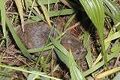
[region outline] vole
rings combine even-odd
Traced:
[[[22,30],[20,30],[18,31],[18,35],[19,35],[22,41],[26,46],[26,47],[30,49],[31,48],[39,48],[44,46],[48,39],[48,36],[50,32],[50,28],[49,27],[46,23],[42,22],[35,22],[37,23],[33,23],[25,24],[24,28],[25,32],[23,34]],[[72,35],[68,34],[67,34],[61,39],[61,43],[68,51],[68,49],[72,49],[71,50],[75,59],[77,60],[81,58],[83,58],[83,55],[84,57],[86,51],[84,47],[81,42]]]
[[[30,49],[33,48],[38,48],[43,47],[48,38],[48,37],[50,30],[49,26],[45,23],[43,22],[38,22],[34,23],[29,23],[24,25],[24,30],[25,30],[23,33],[21,29],[18,30],[18,34],[22,41],[25,45],[26,47]]]

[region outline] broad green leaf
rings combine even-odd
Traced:
[[[71,76],[71,80],[85,80],[85,78],[83,78],[82,74],[81,74],[79,69],[75,66],[72,66],[70,69],[70,73],[72,77]]]
[[[120,20],[120,9],[118,5],[114,2],[110,0],[103,0],[105,4],[106,5],[104,5],[107,10],[106,9],[106,12],[113,20],[115,24],[119,22]],[[108,8],[109,9],[107,9],[107,8]]]
[[[107,54],[105,53],[104,38],[104,18],[105,16],[104,11],[103,0],[79,0],[82,5],[84,8],[88,16],[91,20],[95,26],[97,30],[98,34],[100,38],[100,40],[102,51],[103,60],[104,60],[106,67],[107,65]]]

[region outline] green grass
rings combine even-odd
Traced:
[[[88,69],[86,71],[82,71],[81,67],[77,65],[72,54],[71,50],[67,51],[64,47],[64,46],[60,44],[60,42],[62,38],[66,33],[68,31],[74,27],[75,26],[69,27],[69,26],[77,15],[75,14],[82,14],[80,13],[76,13],[72,7],[70,8],[65,7],[57,11],[52,10],[51,7],[52,4],[62,3],[62,5],[66,5],[66,4],[58,0],[37,0],[39,1],[31,0],[25,0],[22,2],[19,0],[15,0],[16,8],[18,12],[17,13],[18,15],[13,14],[11,20],[11,17],[8,17],[9,13],[8,12],[10,11],[6,11],[5,6],[5,0],[1,0],[0,3],[1,7],[0,8],[0,19],[2,27],[2,36],[0,36],[0,49],[3,47],[8,48],[9,39],[8,36],[12,37],[15,42],[15,44],[19,49],[21,53],[22,56],[26,57],[27,60],[32,61],[32,62],[37,64],[38,65],[33,64],[32,67],[25,65],[21,67],[16,67],[11,65],[7,65],[0,63],[0,72],[0,76],[2,80],[9,80],[11,76],[6,73],[11,73],[11,70],[17,71],[21,71],[22,73],[27,74],[26,76],[27,80],[33,80],[37,79],[48,80],[52,79],[55,80],[60,80],[60,79],[50,76],[48,72],[47,71],[47,65],[48,67],[47,59],[43,58],[43,56],[39,56],[39,60],[37,57],[34,57],[34,53],[37,52],[41,52],[41,53],[48,50],[55,50],[56,53],[60,59],[68,68],[70,73],[71,79],[72,80],[85,80],[90,77],[94,79],[103,79],[107,80],[107,77],[115,73],[117,74],[118,71],[120,71],[120,67],[116,67],[112,66],[112,68],[108,70],[109,66],[109,62],[114,58],[119,58],[120,54],[119,55],[120,49],[120,41],[119,43],[120,35],[120,8],[117,3],[114,2],[116,1],[108,0],[79,0],[79,2],[83,8],[79,6],[75,8],[81,9],[86,12],[87,16],[83,16],[86,18],[89,18],[94,26],[91,27],[95,27],[99,38],[99,42],[97,44],[101,45],[100,46],[99,48],[100,52],[95,54],[100,54],[96,57],[98,58],[92,58],[94,57],[91,44],[95,44],[91,42],[91,34],[85,30],[83,32],[83,44],[87,51],[87,55],[85,57],[88,65]],[[13,25],[18,19],[15,18],[19,18],[20,24],[22,25],[22,29],[24,32],[24,26],[25,22],[31,22],[44,21],[51,27],[49,28],[53,28],[52,22],[52,18],[59,16],[69,16],[69,20],[67,22],[64,26],[64,32],[55,31],[59,33],[56,37],[49,37],[50,41],[50,42],[43,47],[41,48],[27,49],[18,36],[14,25]],[[106,30],[105,32],[106,27],[109,27],[107,37],[106,34]],[[109,25],[104,21],[107,19],[110,24],[111,25]],[[53,68],[51,69],[56,69],[52,64]],[[7,72],[3,73],[4,69]],[[70,0],[67,0],[68,4]],[[91,25],[87,25],[88,28]],[[108,16],[109,18],[111,20],[108,20]],[[2,53],[0,50],[0,55]],[[41,66],[39,65],[44,64]],[[112,25],[111,22],[113,23]],[[103,72],[100,71],[102,70]],[[8,78],[5,77],[7,76]]]

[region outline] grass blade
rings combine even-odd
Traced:
[[[59,16],[70,15],[74,13],[75,12],[71,9],[61,9],[63,10],[53,11],[49,11],[49,17],[54,17]],[[40,21],[43,20],[43,19],[37,16],[31,16],[32,20],[36,21]],[[43,17],[43,15],[40,16]]]
[[[90,41],[90,34],[87,32],[85,32],[84,35],[84,39],[83,44],[84,42],[84,47],[86,48],[87,52],[86,58],[89,68],[92,66],[93,62],[92,54],[91,49],[91,48],[90,44],[91,46]]]
[[[104,77],[117,72],[120,71],[120,67],[116,67],[116,68],[111,69],[102,73],[101,73],[96,76],[96,80],[98,80],[102,78],[104,78]]]
[[[79,0],[82,5],[84,8],[87,14],[97,29],[98,34],[100,38],[100,41],[102,49],[102,54],[106,67],[107,65],[107,54],[105,52],[104,37],[104,32],[103,34],[104,30],[104,18],[105,16],[104,11],[103,0]]]
[[[1,20],[2,26],[4,37],[6,41],[6,46],[8,42],[7,39],[7,34],[5,22],[6,13],[5,10],[5,1],[3,0],[1,0],[0,5],[1,5],[0,9],[1,13],[0,17],[1,15]]]
[[[92,67],[83,73],[84,76],[88,76],[89,75],[104,65],[104,61],[98,63],[93,67]],[[119,56],[119,54],[114,53],[108,56],[108,61],[109,61],[114,58]]]
[[[25,57],[26,57],[31,60],[32,58],[30,54],[25,47],[18,36],[17,35],[16,31],[14,30],[13,26],[10,22],[8,18],[6,16],[6,20],[7,26],[9,29],[13,37],[13,38],[15,41],[17,45]]]
[[[49,12],[46,8],[42,3],[40,0],[38,0],[38,4],[40,5],[43,12],[45,18],[47,22],[50,27],[52,26],[51,23],[49,15]]]
[[[7,65],[0,64],[0,67],[11,69],[24,72],[27,73],[28,73],[41,76],[44,77],[56,80],[61,80],[59,79],[49,76],[42,72],[34,71],[29,71],[23,68],[17,67],[5,66]]]
[[[18,9],[18,12],[20,16],[21,23],[23,32],[24,32],[24,20],[23,13],[23,9],[21,0],[15,0],[16,5]]]
[[[72,53],[67,51],[60,43],[60,42],[57,41],[51,38],[50,38],[55,48],[54,48],[56,52],[56,53],[61,60],[62,61],[66,64],[70,71],[71,79],[74,80],[85,80],[84,75],[83,77],[82,73],[78,68],[73,56]]]
[[[107,10],[106,12],[113,20],[115,24],[119,22],[120,20],[120,11],[119,7],[115,2],[108,0],[103,0],[105,4],[105,8],[108,8],[108,12]]]

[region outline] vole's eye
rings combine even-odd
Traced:
[[[79,55],[81,53],[78,52],[75,54]]]

